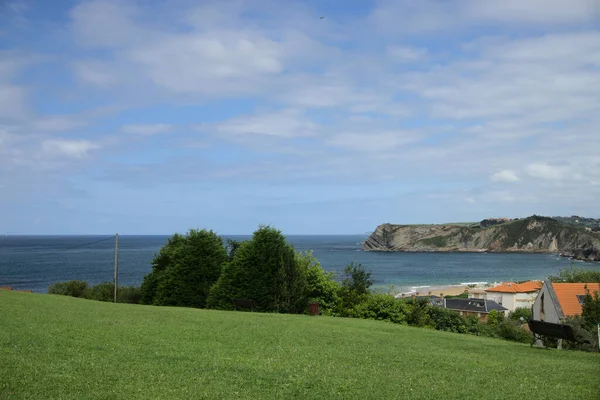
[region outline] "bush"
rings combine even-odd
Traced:
[[[353,308],[347,310],[347,316],[354,318],[368,319],[386,321],[399,324],[406,324],[407,320],[407,316],[410,310],[407,304],[403,301],[395,299],[394,296],[387,294],[371,294]]]
[[[160,251],[153,261],[153,271],[145,277],[141,288],[142,292],[142,300],[146,304],[203,308],[206,304],[206,300],[212,286],[218,279],[224,264],[228,261],[228,254],[221,238],[212,231],[191,229],[186,236],[175,234]]]
[[[431,320],[433,321],[436,330],[448,331],[458,333],[468,333],[471,328],[470,320],[468,323],[466,319],[456,312],[439,307],[432,307],[429,311]]]
[[[232,309],[232,299],[237,298],[252,299],[260,311],[271,311],[291,313],[303,312],[307,306],[306,294],[307,290],[306,277],[298,267],[296,263],[296,255],[291,245],[287,243],[280,231],[270,227],[260,227],[253,235],[252,239],[239,245],[231,262],[226,264],[219,279],[211,289],[207,302],[207,307],[222,309]]]
[[[70,296],[80,298],[89,298],[90,294],[90,288],[87,282],[79,280],[73,280],[65,282],[58,282],[50,286],[47,293],[52,294]]]
[[[487,324],[492,326],[496,326],[501,323],[504,319],[504,315],[496,310],[492,310],[488,313]]]
[[[570,317],[564,322],[572,327],[574,335],[577,340],[577,343],[563,341],[563,348],[568,349],[574,349],[593,352],[598,352],[598,337],[596,328],[590,329],[583,317],[579,316]]]
[[[93,286],[90,291],[90,299],[107,302],[114,302],[114,282],[104,282]],[[117,292],[117,303],[140,304],[141,300],[141,288],[133,286],[119,286]]]
[[[514,321],[520,321],[522,317],[524,322],[532,318],[532,310],[529,308],[524,307],[521,307],[517,308],[509,314],[509,319],[513,320]]]
[[[507,340],[525,343],[529,343],[533,340],[533,335],[528,331],[524,329],[519,322],[509,319],[505,319],[499,323],[497,327],[498,332],[498,336],[506,340]]]

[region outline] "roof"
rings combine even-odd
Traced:
[[[494,301],[483,299],[472,299],[454,298],[452,299],[443,299],[445,304],[445,308],[457,311],[467,311],[483,313],[488,313],[493,310],[504,311],[508,310]],[[440,299],[436,299],[430,303],[435,306],[439,306],[444,307],[444,305]]]
[[[586,288],[592,293],[597,291],[600,292],[600,283],[551,283],[560,306],[565,316],[571,316],[580,315],[582,312],[582,307],[577,296],[586,295]]]
[[[522,283],[506,282],[498,286],[491,288],[485,290],[488,292],[513,293],[526,293],[538,291],[542,288],[542,281],[535,281],[533,280]]]

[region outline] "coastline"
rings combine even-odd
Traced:
[[[401,286],[395,287],[389,292],[397,298],[401,298],[403,294],[406,297],[410,297],[414,295],[421,296],[427,296],[431,295],[440,297],[442,296],[456,296],[462,294],[466,291],[472,289],[477,290],[481,290],[501,284],[503,282],[497,281],[499,282],[465,282],[457,284],[438,284],[415,286]]]

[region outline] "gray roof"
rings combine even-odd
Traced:
[[[473,299],[454,298],[450,299],[433,299],[430,303],[434,306],[443,307],[450,310],[459,311],[466,311],[484,313],[488,313],[493,310],[504,311],[509,310],[494,301],[485,299]]]

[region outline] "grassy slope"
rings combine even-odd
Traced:
[[[503,341],[401,326],[376,321],[154,307],[104,303],[58,296],[0,292],[0,398],[62,398],[85,399],[124,398],[130,399],[165,398],[461,398],[593,399],[600,393],[600,356],[596,354],[538,349]]]

